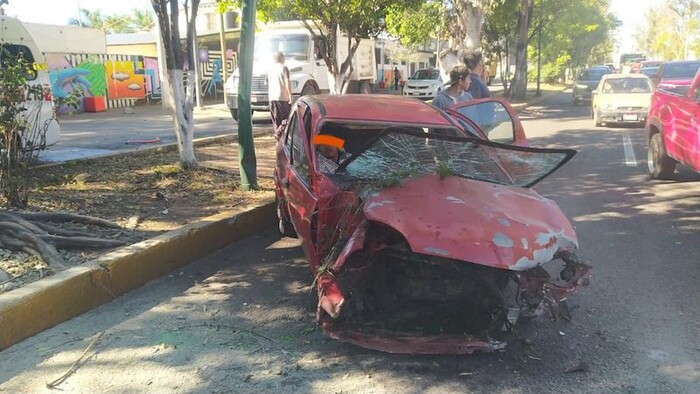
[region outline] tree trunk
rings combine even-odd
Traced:
[[[527,83],[527,47],[529,27],[529,12],[531,0],[521,0],[520,16],[518,22],[518,33],[516,49],[516,69],[512,89],[512,99],[520,101],[526,99]]]
[[[169,79],[168,85],[171,89],[171,94],[173,98],[173,115],[175,132],[177,137],[181,168],[187,169],[196,168],[198,164],[194,152],[193,138],[194,130],[193,110],[194,98],[194,83],[195,79],[194,72],[189,70],[186,72],[180,69],[167,70]],[[187,87],[185,87],[183,77],[186,74]]]
[[[458,14],[458,20],[461,28],[465,35],[462,44],[462,49],[465,51],[475,50],[479,48],[481,41],[481,32],[484,16],[484,12],[480,5],[475,5],[473,2],[469,1],[464,3]]]

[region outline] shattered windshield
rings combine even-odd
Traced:
[[[384,131],[367,147],[341,165],[337,172],[344,171],[350,176],[360,181],[388,185],[398,180],[418,177],[428,174],[437,174],[441,176],[458,176],[497,184],[530,187],[565,163],[576,153],[572,150],[562,149],[544,149],[509,146],[477,139],[422,133],[406,129],[392,128]]]

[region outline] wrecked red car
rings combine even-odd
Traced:
[[[576,151],[565,149],[542,149],[529,147],[520,123],[508,103],[497,98],[477,100],[442,111],[418,100],[388,95],[349,95],[341,96],[305,96],[295,103],[285,131],[278,142],[275,174],[280,232],[299,237],[311,267],[318,296],[317,320],[323,331],[332,337],[364,347],[394,353],[457,354],[504,349],[506,342],[502,338],[520,314],[545,314],[568,317],[564,300],[590,278],[590,267],[577,259],[577,234],[556,204],[529,188],[571,159]]]

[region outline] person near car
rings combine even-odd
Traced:
[[[281,136],[285,126],[291,110],[292,96],[292,92],[290,78],[290,73],[285,64],[284,54],[279,51],[273,54],[274,64],[268,69],[268,95],[270,106],[270,112],[274,131],[277,139]]]
[[[328,145],[321,144],[317,144],[316,148],[319,154],[317,157],[318,168],[321,173],[334,173],[341,163],[349,157],[349,154],[343,149]]]
[[[399,83],[400,79],[401,76],[397,66],[395,66],[393,71],[394,83],[394,90],[398,90]]]
[[[453,67],[449,73],[450,81],[444,85],[449,87],[438,92],[435,98],[432,102],[432,105],[443,110],[456,103],[461,102],[468,101],[473,99],[472,95],[467,91],[471,84],[471,80],[470,73],[466,66],[460,64]]]
[[[487,85],[481,77],[483,75],[485,67],[483,55],[477,51],[473,51],[467,53],[463,60],[466,66],[469,70],[471,74],[471,84],[468,91],[474,99],[478,99],[491,97],[491,95]]]

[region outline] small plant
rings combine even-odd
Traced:
[[[36,66],[30,63],[20,54],[14,55],[0,45],[0,188],[8,205],[20,208],[25,207],[28,199],[23,172],[29,161],[33,159],[32,150],[25,151],[24,146],[31,147],[45,139],[45,130],[37,123],[43,101],[43,87],[39,84],[30,84],[29,80],[36,76]]]
[[[68,112],[74,112],[71,110],[77,110],[81,109],[81,105],[83,98],[85,94],[84,90],[80,86],[76,86],[73,91],[69,92],[65,97],[55,97],[54,100],[56,106],[60,108],[68,108]]]
[[[442,179],[454,175],[453,171],[450,169],[447,163],[443,161],[439,161],[437,164],[437,173],[441,180]]]

